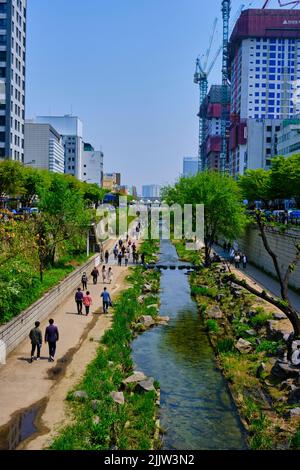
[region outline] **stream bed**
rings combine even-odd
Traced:
[[[247,449],[245,432],[225,380],[216,364],[213,350],[210,344],[195,302],[191,297],[188,273],[176,269],[163,271],[161,275],[160,316],[170,316],[169,325],[154,328],[139,336],[133,343],[133,358],[137,369],[159,381],[161,389],[160,425],[165,432],[163,443],[163,450],[220,450]],[[159,264],[181,266],[175,248],[169,241],[161,241]]]

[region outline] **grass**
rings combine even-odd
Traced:
[[[55,450],[106,450],[110,449],[131,450],[148,450],[152,448],[155,429],[156,403],[157,397],[156,392],[138,393],[132,386],[124,391],[125,405],[118,405],[110,398],[110,392],[121,390],[122,380],[132,374],[133,364],[131,356],[131,342],[133,338],[132,326],[141,315],[151,312],[147,307],[147,303],[141,305],[137,299],[141,295],[144,282],[150,283],[156,292],[160,273],[149,271],[145,272],[141,266],[134,268],[128,280],[132,286],[122,293],[115,304],[112,328],[105,333],[95,359],[87,368],[86,372],[81,382],[75,389],[85,391],[89,398],[82,402],[74,400],[72,391],[68,395],[74,418],[74,423],[64,428],[50,447]],[[93,400],[97,400],[95,410],[92,406]],[[157,303],[157,299],[154,294],[148,301],[155,299]],[[153,243],[153,252],[156,248]],[[99,418],[95,422],[95,416]]]

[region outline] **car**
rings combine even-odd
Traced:
[[[291,220],[300,219],[300,210],[294,210],[290,212],[289,217]]]

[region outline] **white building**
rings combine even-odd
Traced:
[[[286,157],[290,156],[297,153],[300,153],[300,116],[293,119],[284,120],[281,125],[280,131],[278,133],[278,142],[277,147],[278,155],[282,155]]]
[[[103,183],[103,162],[104,156],[101,151],[95,151],[93,147],[89,143],[84,143],[84,147],[83,151],[82,162],[83,167],[82,172],[82,180],[88,183],[92,184],[96,184],[101,187]]]
[[[266,128],[279,126],[281,120],[291,117],[300,111],[300,92],[298,84],[300,77],[300,28],[291,26],[300,23],[300,10],[290,10],[252,9],[243,11],[235,26],[230,41],[231,99],[230,167],[231,174],[243,173],[247,168],[254,168],[259,160],[259,167],[269,168],[275,147],[266,146],[262,139],[275,139],[272,129],[271,135],[266,135]],[[255,141],[251,142],[252,137]]]
[[[161,186],[157,185],[146,185],[142,186],[142,197],[145,198],[159,198],[160,196]]]
[[[64,116],[40,116],[36,118],[36,122],[49,124],[59,132],[63,140],[65,151],[65,173],[73,175],[80,180],[84,180],[83,169],[83,125],[80,119],[75,116],[66,115]]]
[[[26,4],[27,0],[0,0],[0,157],[7,157],[14,160],[23,161],[24,155],[24,134],[25,112],[25,99],[26,49]]]
[[[50,124],[42,124],[26,121],[25,126],[24,163],[34,168],[44,169],[58,173],[64,173],[64,146],[60,135]]]

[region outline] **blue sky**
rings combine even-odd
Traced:
[[[219,16],[218,30],[215,47],[220,44],[222,28],[220,8],[222,0],[28,0],[27,85],[27,118],[45,114],[77,114],[84,122],[84,138],[96,148],[101,148],[105,155],[105,171],[121,171],[123,183],[135,184],[140,188],[142,184],[163,184],[174,181],[182,170],[182,159],[184,155],[197,156],[198,117],[198,88],[193,82],[196,56],[206,51],[214,17]],[[220,82],[220,61],[209,78],[216,83]],[[233,0],[233,17],[241,4],[240,0]],[[252,1],[252,7],[261,6],[264,0]]]

